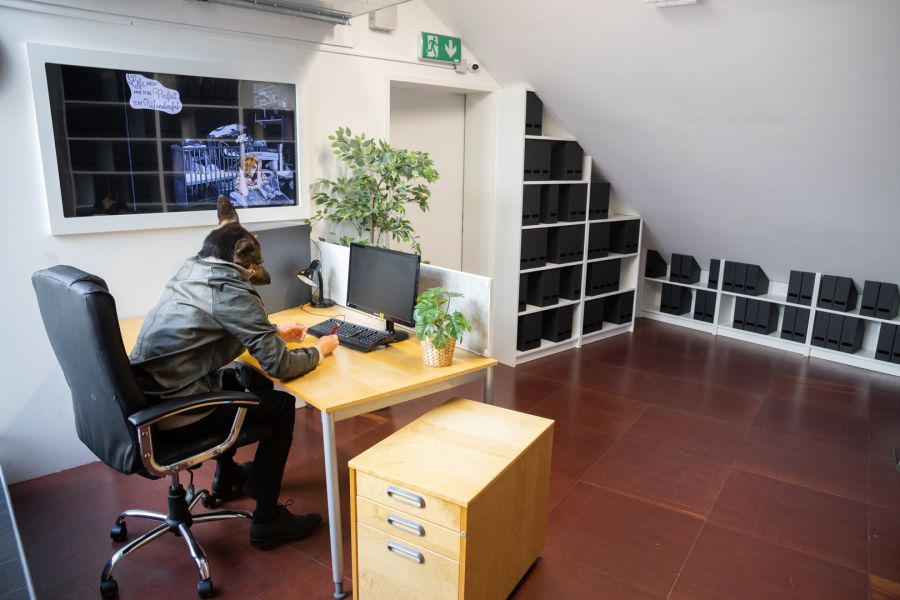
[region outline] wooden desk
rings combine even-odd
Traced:
[[[497,361],[456,348],[452,366],[438,368],[428,367],[422,362],[420,344],[412,333],[408,340],[368,353],[363,353],[341,346],[330,356],[325,358],[314,371],[296,379],[281,382],[282,387],[321,412],[328,506],[328,515],[335,598],[343,598],[343,558],[335,422],[441,391],[483,378],[485,402],[492,403],[493,368]],[[380,321],[348,308],[336,306],[328,309],[294,308],[271,314],[269,319],[276,324],[294,322],[312,325],[331,317],[345,316],[348,321],[378,328]],[[120,324],[126,349],[130,351],[136,340],[143,318],[124,319]],[[289,344],[289,347],[315,346],[316,338],[311,337],[301,344]],[[246,353],[238,359],[258,368],[256,360]]]

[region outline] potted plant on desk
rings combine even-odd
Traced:
[[[471,330],[471,326],[463,313],[457,311],[449,313],[449,303],[451,298],[463,296],[459,293],[447,291],[439,287],[427,289],[418,298],[414,310],[415,330],[416,336],[422,343],[423,360],[426,365],[436,367],[447,366],[451,364],[456,341],[461,340],[464,333]]]

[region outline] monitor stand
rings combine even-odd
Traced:
[[[391,343],[398,342],[406,340],[409,336],[408,332],[401,330],[396,330],[395,325],[393,321],[388,318],[385,323],[385,329],[392,334],[388,341],[385,343]]]

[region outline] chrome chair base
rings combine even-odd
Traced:
[[[204,598],[211,596],[213,591],[208,562],[205,552],[192,533],[191,526],[197,523],[204,523],[230,519],[252,519],[252,515],[249,511],[237,510],[221,510],[194,515],[192,511],[199,502],[205,502],[212,495],[206,490],[200,490],[194,494],[191,485],[188,493],[180,486],[177,474],[171,476],[169,515],[138,509],[130,509],[120,513],[110,534],[114,541],[124,541],[127,537],[126,518],[144,519],[160,523],[158,526],[134,539],[115,552],[106,563],[101,576],[101,596],[106,599],[118,597],[118,586],[112,576],[113,570],[122,559],[144,546],[168,533],[181,537],[185,542],[200,575],[200,581],[197,588],[199,597]]]

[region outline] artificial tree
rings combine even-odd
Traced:
[[[415,204],[423,211],[428,211],[431,192],[426,184],[438,181],[439,175],[427,153],[393,147],[383,140],[375,140],[362,134],[353,136],[349,128],[339,127],[334,134],[329,136],[332,152],[346,167],[349,174],[332,179],[319,178],[314,185],[317,190],[312,197],[317,209],[307,221],[312,224],[327,220],[333,227],[346,222],[355,228],[357,237],[343,235],[338,240],[344,245],[355,242],[379,245],[384,243],[383,235],[389,235],[393,240],[410,245],[416,253],[421,254],[421,247],[406,213],[407,204]]]

